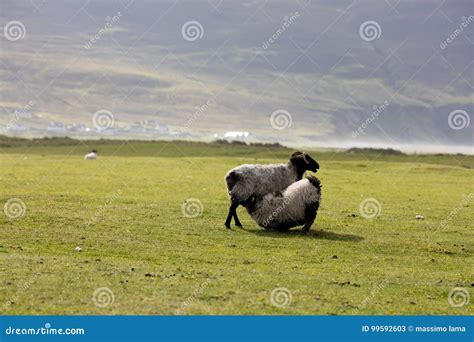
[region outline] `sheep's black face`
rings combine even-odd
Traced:
[[[303,153],[303,157],[307,165],[307,169],[313,172],[317,172],[317,171],[320,167],[318,163],[312,158],[307,154]]]
[[[290,158],[290,162],[297,167],[302,178],[303,173],[308,170],[313,172],[317,172],[317,171],[320,167],[319,165],[312,157],[305,153],[301,152],[294,152]]]

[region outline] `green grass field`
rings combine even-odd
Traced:
[[[448,301],[448,294],[454,287],[462,287],[473,295],[474,234],[472,224],[474,217],[472,209],[474,156],[390,156],[323,151],[310,153],[322,165],[318,175],[323,185],[323,200],[321,209],[309,235],[301,235],[298,229],[283,233],[265,231],[252,222],[242,207],[239,212],[244,228],[225,229],[223,224],[227,213],[228,201],[223,179],[226,171],[242,163],[285,162],[292,150],[274,147],[155,142],[71,142],[59,144],[42,142],[3,144],[0,155],[0,199],[3,206],[11,198],[21,199],[27,208],[22,217],[16,218],[0,215],[0,305],[2,314],[328,314],[474,314],[472,302],[461,307],[452,307]],[[362,217],[358,206],[367,198],[375,198],[380,204],[381,211],[377,217],[369,219]],[[202,214],[193,218],[183,215],[182,204],[193,197],[202,203]],[[281,307],[272,302],[272,290],[285,287],[291,296]],[[92,146],[99,148],[100,160],[84,161],[82,157]],[[101,288],[108,288],[107,293],[113,301],[93,296]],[[416,220],[415,215],[424,215],[424,220]]]

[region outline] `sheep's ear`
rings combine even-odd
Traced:
[[[302,155],[305,153],[297,151],[295,152],[290,156],[292,157],[299,156],[297,155]]]
[[[307,158],[309,156],[305,153],[302,153],[304,161],[307,163],[305,164],[310,164],[310,163]]]

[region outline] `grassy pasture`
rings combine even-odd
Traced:
[[[0,214],[0,306],[2,314],[222,314],[473,314],[472,302],[457,309],[448,303],[448,294],[454,287],[462,287],[473,293],[474,240],[472,203],[474,158],[463,156],[386,156],[375,153],[360,154],[326,151],[310,153],[322,165],[318,175],[323,185],[323,203],[309,236],[301,235],[297,229],[286,233],[268,232],[255,225],[241,207],[239,214],[245,229],[226,230],[223,225],[228,203],[223,177],[227,170],[242,163],[284,162],[292,150],[275,147],[160,142],[44,141],[3,143],[0,153],[0,198],[2,205],[12,198],[20,198],[27,206],[24,215],[15,219]],[[371,220],[361,217],[359,204],[366,198],[375,198],[381,205],[381,213]],[[182,204],[193,197],[201,202],[203,210],[200,216],[192,218],[183,216]],[[93,304],[94,291],[105,286],[113,293],[113,303],[104,307]],[[271,292],[280,287],[288,289],[292,299],[282,308],[271,304]],[[102,153],[98,161],[83,161],[82,155],[94,146]],[[415,215],[423,215],[425,220],[416,220]]]

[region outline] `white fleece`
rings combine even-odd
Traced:
[[[280,228],[289,228],[305,224],[305,209],[307,205],[311,205],[320,201],[321,197],[321,191],[314,186],[308,179],[303,179],[290,185],[280,194],[270,193],[262,197],[256,199],[256,204],[253,211],[247,208],[250,215],[255,222],[262,227],[271,229]]]
[[[262,196],[271,192],[281,191],[297,180],[297,174],[296,167],[290,162],[283,164],[270,164],[266,165],[254,164],[245,164],[237,167],[229,171],[226,176],[226,181],[228,184],[227,179],[232,172],[237,173],[239,180],[229,192],[229,195],[236,198],[240,201],[244,201],[254,195],[258,196]]]
[[[87,153],[84,157],[85,160],[93,160],[97,159],[97,154],[93,152],[89,152],[91,153]]]

